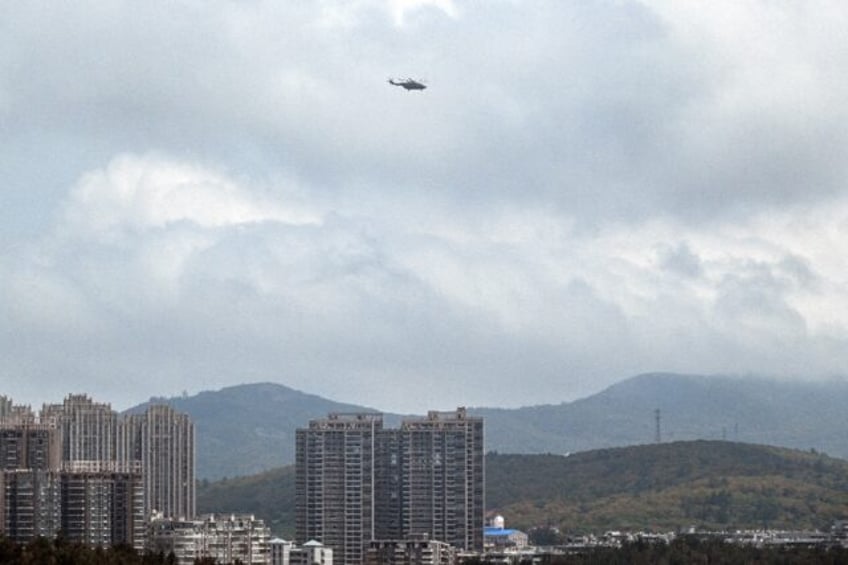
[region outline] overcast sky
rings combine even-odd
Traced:
[[[35,405],[81,391],[122,409],[155,395],[191,394],[238,383],[272,381],[326,397],[396,411],[556,403],[584,396],[643,371],[669,371],[808,379],[844,378],[848,370],[848,4],[841,0],[717,0],[709,3],[674,0],[393,0],[58,2],[0,2],[0,392]],[[426,79],[428,90],[411,93],[386,83],[389,76]]]

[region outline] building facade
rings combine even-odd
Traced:
[[[140,464],[103,461],[97,462],[67,462],[59,475],[61,498],[61,529],[67,539],[91,546],[109,546],[121,544],[129,545],[140,551],[145,548],[147,531],[142,474]]]
[[[120,416],[107,404],[96,403],[84,395],[70,395],[60,404],[45,405],[38,415],[28,407],[16,406],[8,398],[0,396],[0,524],[8,538],[25,542],[39,536],[54,537],[60,530],[68,539],[94,546],[127,544],[141,550],[144,546],[147,532],[145,521],[153,508],[165,514],[191,518],[195,513],[194,428],[188,417],[166,406],[150,406],[143,414]]]
[[[148,513],[158,512],[166,517],[192,519],[196,512],[195,471],[195,431],[194,426],[187,414],[180,413],[166,405],[151,405],[144,413],[127,416],[123,424],[120,450],[128,460],[140,461],[144,476],[145,504]]]
[[[219,515],[209,514],[190,520],[165,518],[158,514],[150,523],[149,538],[149,547],[155,551],[166,554],[173,553],[179,565],[191,565],[200,559],[212,559],[217,563],[240,563],[244,565],[271,565],[271,555],[270,532],[262,519],[257,519],[252,515]]]
[[[457,549],[445,542],[430,540],[424,535],[416,539],[396,540],[375,540],[370,542],[366,554],[365,565],[454,565],[457,561]]]
[[[314,539],[333,549],[334,559],[340,564],[361,564],[363,560],[363,542],[375,538],[375,485],[376,446],[382,431],[382,416],[374,414],[331,414],[328,418],[310,421],[308,429],[298,429],[296,434],[296,537],[300,544]]]
[[[33,418],[15,418],[8,421],[0,421],[0,469],[9,470],[23,469],[42,470],[57,470],[61,465],[61,438],[60,431],[54,422],[42,423],[37,421]]]
[[[56,536],[61,528],[61,483],[58,471],[27,469],[4,469],[0,474],[0,511],[2,531],[7,538],[20,543],[27,543],[39,537],[51,538]]]
[[[463,550],[483,550],[484,490],[483,419],[470,417],[463,407],[453,412],[430,412],[427,417],[403,420],[399,429],[385,429],[380,414],[331,414],[327,418],[310,421],[309,427],[297,430],[296,469],[296,538],[299,543],[316,540],[331,548],[336,562],[347,565],[364,563],[366,549],[371,541],[409,539],[425,536]]]
[[[429,412],[426,418],[404,420],[400,427],[402,532],[404,538],[425,535],[434,540],[442,541],[462,550],[479,550],[483,548],[484,502],[484,468],[483,423],[481,418],[468,417],[466,410],[461,408],[454,412]]]
[[[62,441],[62,460],[67,462],[86,461],[115,461],[119,459],[117,451],[117,440],[120,434],[121,421],[117,412],[113,411],[109,404],[95,402],[85,394],[78,395],[70,394],[64,400],[62,404],[43,405],[40,419],[56,421],[61,431]]]

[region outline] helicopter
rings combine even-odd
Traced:
[[[402,86],[406,91],[415,90],[423,90],[427,88],[426,84],[420,80],[416,80],[409,78],[398,80],[393,79],[389,78],[387,83],[397,86]]]

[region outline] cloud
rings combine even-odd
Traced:
[[[824,255],[807,252],[805,240],[830,230],[838,249],[848,212],[848,199],[805,211],[806,223],[797,210],[704,229],[669,221],[613,225],[592,234],[577,229],[557,211],[523,208],[453,210],[449,222],[426,222],[439,216],[437,209],[303,196],[295,186],[269,188],[207,167],[151,156],[126,154],[83,176],[70,190],[55,230],[35,245],[3,258],[3,309],[16,331],[3,340],[5,362],[36,384],[50,382],[58,368],[80,382],[95,382],[116,396],[144,398],[152,388],[172,393],[250,380],[278,380],[299,388],[381,407],[414,410],[456,399],[471,404],[533,403],[590,391],[606,379],[659,367],[690,371],[822,375],[845,371],[844,326],[832,313],[847,306],[843,272]],[[529,385],[505,398],[485,383],[517,380]],[[385,380],[408,392],[402,398],[378,384]],[[110,388],[108,375],[120,375],[120,389]],[[289,204],[268,194],[292,193]],[[26,360],[41,358],[36,368]],[[71,352],[88,352],[78,360]]]
[[[436,405],[525,403],[572,398],[639,371],[756,372],[802,377],[846,373],[846,313],[845,246],[848,206],[844,183],[848,51],[841,40],[848,9],[830,0],[807,5],[723,2],[705,7],[664,0],[572,3],[555,2],[371,1],[325,1],[309,3],[242,2],[51,5],[34,2],[0,8],[0,260],[1,370],[21,378],[10,392],[33,397],[58,386],[57,374],[125,404],[149,396],[252,380],[274,380],[337,398],[390,408],[422,409]],[[427,78],[430,88],[414,94],[384,84],[393,75]]]
[[[187,222],[200,227],[215,227],[255,223],[270,220],[299,224],[313,222],[317,219],[307,211],[298,209],[296,205],[287,207],[269,198],[247,193],[233,181],[222,175],[201,167],[149,157],[119,156],[112,161],[105,170],[94,171],[84,176],[73,190],[65,214],[66,227],[75,232],[85,231],[104,232],[117,228],[124,228],[140,230],[162,228],[177,222]]]

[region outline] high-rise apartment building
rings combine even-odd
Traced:
[[[14,470],[18,469],[55,470],[61,466],[61,438],[60,433],[55,423],[41,423],[28,418],[9,422],[0,421],[0,469]]]
[[[91,546],[130,545],[139,550],[144,549],[146,537],[146,523],[144,509],[144,497],[141,467],[139,463],[101,462],[68,462],[59,475],[61,498],[61,523],[62,531],[68,539]]]
[[[296,469],[296,536],[299,544],[314,539],[333,549],[334,561],[344,564],[359,564],[364,561],[365,549],[372,540],[399,540],[425,535],[463,550],[481,550],[483,545],[484,493],[483,420],[469,416],[463,407],[453,412],[430,412],[427,417],[403,420],[399,429],[384,429],[380,414],[331,414],[328,418],[309,421],[309,427],[297,430]]]
[[[481,418],[468,417],[466,410],[461,408],[454,412],[429,412],[426,418],[404,420],[399,431],[401,460],[401,526],[404,538],[426,534],[432,539],[446,542],[457,548],[469,550],[483,548],[484,479],[483,422]]]
[[[27,541],[37,536],[49,537],[62,530],[69,539],[92,545],[128,544],[141,550],[146,537],[145,518],[154,510],[168,517],[192,518],[195,512],[195,460],[194,427],[188,416],[162,405],[148,407],[144,413],[121,417],[107,404],[97,403],[84,395],[69,395],[62,404],[45,405],[39,415],[28,407],[14,406],[9,398],[0,397],[0,525],[7,536],[18,541]]]
[[[328,418],[310,421],[308,429],[299,429],[296,433],[296,519],[297,537],[301,543],[314,539],[333,549],[335,562],[343,564],[363,563],[363,542],[375,538],[375,459],[378,437],[382,431],[382,416],[374,414],[331,414]]]
[[[121,420],[117,412],[113,410],[109,404],[95,402],[86,395],[71,395],[66,396],[62,404],[44,405],[41,412],[41,419],[52,419],[57,422],[62,434],[62,461],[118,461],[117,440],[120,434]]]
[[[151,405],[144,413],[128,416],[124,424],[124,437],[121,441],[126,445],[120,451],[126,451],[128,459],[141,462],[144,477],[145,503],[148,513],[157,512],[166,517],[187,519],[194,518],[196,507],[195,480],[195,428],[188,415],[178,412],[166,405]]]
[[[0,474],[0,513],[3,535],[12,540],[23,543],[31,541],[38,537],[54,537],[61,528],[61,491],[58,471],[27,469],[4,470]]]
[[[140,462],[144,483],[144,506],[146,515],[156,511],[168,517],[191,518],[195,513],[195,444],[194,427],[189,417],[166,405],[150,405],[143,413],[121,416],[106,403],[97,403],[85,395],[68,395],[61,404],[44,405],[40,420],[56,421],[61,432],[62,460],[66,462],[103,461],[126,464]]]

